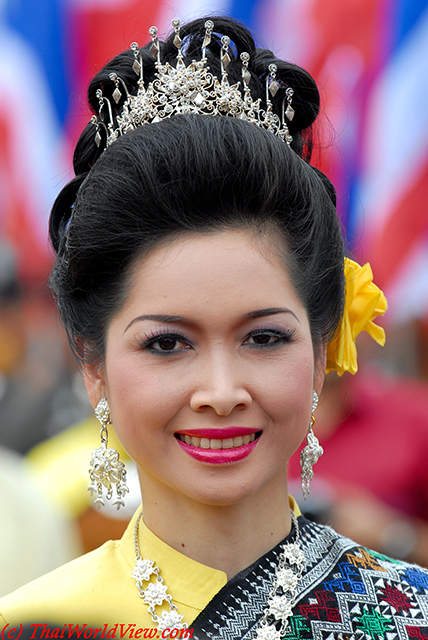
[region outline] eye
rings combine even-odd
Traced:
[[[186,349],[190,349],[191,347],[185,337],[179,334],[162,332],[163,333],[154,332],[145,335],[143,339],[137,339],[142,347],[152,352],[159,354],[174,354]]]
[[[251,335],[250,342],[251,340],[256,344],[272,344],[270,343],[275,342],[278,340],[277,336],[271,334],[265,333],[259,333],[252,336]]]
[[[151,343],[152,348],[153,348],[157,347],[159,350],[164,351],[170,351],[174,350],[177,346],[178,345],[178,341],[176,338],[172,337],[163,337]]]
[[[259,347],[270,347],[282,343],[289,342],[295,333],[294,331],[281,331],[270,329],[260,329],[250,333],[245,339],[243,344],[252,345]]]

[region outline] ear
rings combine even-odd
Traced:
[[[101,366],[84,363],[82,367],[83,376],[84,382],[91,404],[95,408],[100,400],[105,394],[106,383],[105,382],[103,370]]]

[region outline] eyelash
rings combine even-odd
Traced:
[[[144,335],[144,338],[137,336],[137,340],[141,348],[146,349],[153,353],[161,355],[170,355],[178,353],[176,349],[166,350],[156,349],[152,346],[163,339],[168,340],[173,340],[184,343],[190,347],[192,346],[189,340],[182,334],[175,332],[171,332],[171,329],[167,328],[160,328],[149,332]]]
[[[162,340],[170,340],[187,344],[186,349],[191,348],[192,344],[184,335],[174,332],[167,328],[160,328],[145,334],[144,338],[136,336],[140,347],[158,355],[166,356],[176,354],[179,350],[174,348],[169,350],[155,349],[154,345]],[[295,330],[289,330],[281,331],[274,329],[265,328],[252,331],[244,338],[243,343],[244,344],[258,336],[269,336],[269,338],[276,338],[275,342],[261,343],[251,343],[252,347],[258,349],[267,349],[276,347],[281,343],[287,343],[291,341],[295,334]]]
[[[287,343],[291,341],[295,333],[295,330],[291,330],[281,331],[274,329],[264,328],[266,329],[258,329],[253,331],[245,338],[244,342],[259,335],[267,335],[270,337],[276,338],[275,342],[269,343],[253,344],[253,346],[260,349],[267,348],[272,348],[276,346],[280,343]]]

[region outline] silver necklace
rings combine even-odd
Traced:
[[[305,557],[300,545],[300,535],[298,521],[292,510],[291,515],[295,530],[295,541],[281,545],[281,551],[279,555],[272,588],[268,597],[268,602],[256,633],[256,640],[281,640],[284,636],[295,602],[297,594],[297,587],[303,572],[305,563]],[[143,602],[148,605],[148,610],[160,633],[166,629],[188,629],[188,624],[183,621],[183,615],[178,613],[177,608],[172,599],[155,563],[149,559],[141,557],[139,543],[139,524],[143,514],[141,510],[136,521],[134,531],[134,548],[136,560],[132,575],[136,581],[136,585]],[[161,615],[156,615],[155,606],[162,606],[165,601],[170,609],[162,609]],[[149,581],[152,575],[156,576],[155,582]]]

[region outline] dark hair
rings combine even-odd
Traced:
[[[236,118],[220,116],[182,115],[140,127],[121,137],[101,154],[94,142],[94,125],[88,125],[76,147],[74,162],[76,177],[59,195],[51,213],[50,234],[57,257],[51,277],[51,283],[71,345],[78,357],[84,360],[103,361],[107,325],[125,299],[131,266],[137,258],[164,240],[182,233],[214,231],[231,228],[261,229],[277,235],[286,249],[285,263],[297,292],[308,313],[314,346],[331,338],[341,317],[344,291],[343,243],[334,203],[334,190],[327,178],[308,164],[311,145],[310,127],[318,112],[319,96],[313,79],[299,67],[278,60],[268,51],[256,49],[250,33],[235,21],[215,18],[216,32],[231,36],[237,52],[227,69],[230,82],[239,80],[241,72],[239,53],[245,50],[251,54],[251,90],[253,97],[263,99],[267,67],[272,61],[278,66],[277,79],[282,97],[287,86],[293,86],[296,115],[289,128],[293,138],[292,148],[268,131]],[[136,90],[136,76],[132,70],[133,55],[125,51],[107,65],[89,86],[89,101],[95,111],[99,105],[94,92],[100,86],[106,97],[115,88],[108,75],[114,71],[124,80],[131,94]],[[204,20],[197,20],[182,28],[186,65],[194,58],[202,43]],[[219,38],[215,37],[207,55],[211,71],[219,74]],[[155,72],[153,57],[143,50],[144,75],[148,83]],[[176,58],[171,36],[161,47],[162,61]],[[279,94],[273,108],[279,110],[282,98]]]

